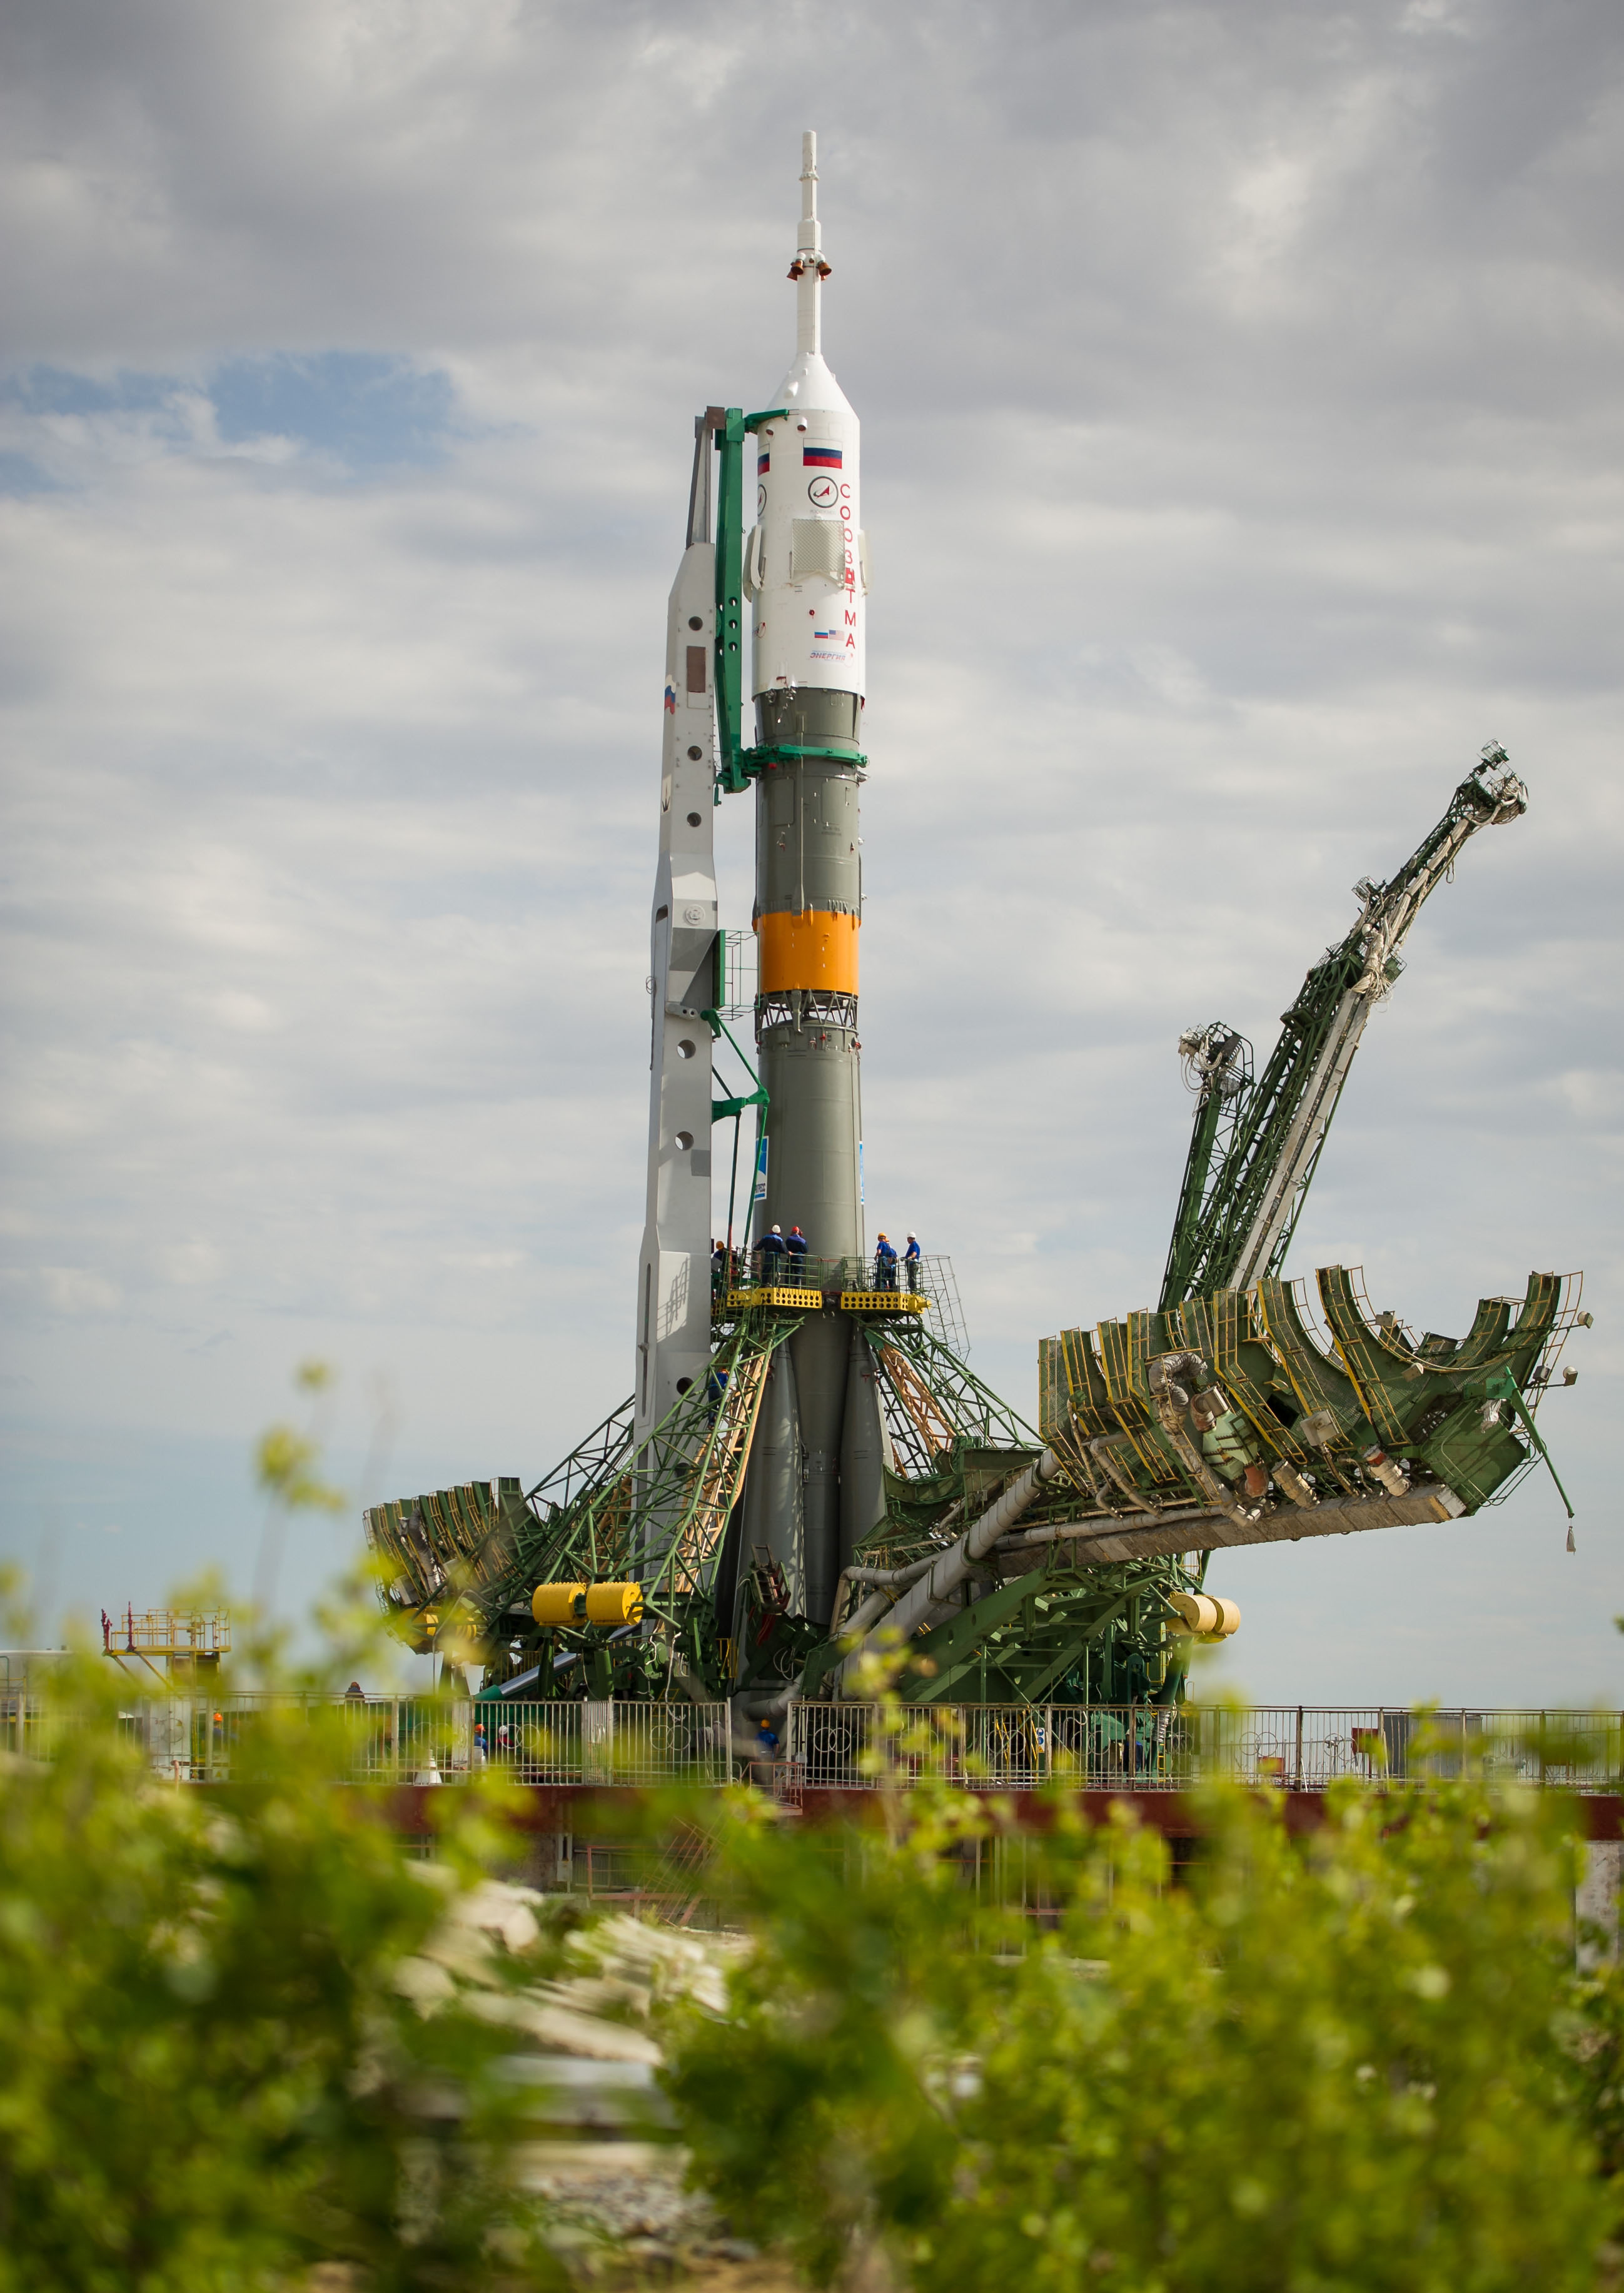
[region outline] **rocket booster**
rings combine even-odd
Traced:
[[[722,999],[713,842],[715,555],[709,523],[713,425],[703,417],[698,423],[687,541],[669,599],[660,794],[659,849],[651,920],[651,1082],[646,1223],[638,1268],[634,1425],[640,1441],[709,1371],[710,1345],[711,1036],[703,1015]]]

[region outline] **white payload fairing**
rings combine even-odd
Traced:
[[[791,277],[797,285],[797,352],[773,403],[785,410],[769,417],[756,433],[756,521],[744,548],[744,584],[752,601],[753,692],[757,697],[800,690],[864,695],[866,549],[860,522],[860,423],[822,353],[820,292],[830,268],[823,257],[816,199],[816,136],[803,137],[802,213]]]

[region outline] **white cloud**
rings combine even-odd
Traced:
[[[43,1265],[32,1270],[31,1281],[49,1314],[55,1317],[103,1317],[118,1310],[123,1296],[118,1284],[86,1268]]]

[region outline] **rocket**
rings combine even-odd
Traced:
[[[694,1023],[723,1000],[711,830],[713,788],[754,784],[758,985],[753,1025],[766,1121],[750,1241],[799,1224],[810,1246],[806,1272],[822,1299],[774,1356],[718,1597],[763,1548],[782,1569],[793,1611],[826,1626],[840,1570],[882,1511],[885,1443],[871,1357],[856,1317],[840,1312],[838,1294],[864,1278],[858,960],[862,903],[859,793],[867,762],[862,745],[868,552],[860,518],[860,424],[822,352],[822,289],[829,274],[817,214],[816,136],[803,136],[800,221],[790,277],[796,286],[796,355],[767,409],[730,433],[723,409],[701,417],[686,549],[670,596],[659,857],[653,933],[654,1033],[647,1221],[639,1267],[637,1432],[646,1434],[708,1368],[710,1064]],[[741,545],[741,609],[748,613],[755,743],[737,758],[726,561],[728,519],[750,510],[754,517]],[[716,540],[708,539],[712,437],[744,452],[743,505],[719,488]]]
[[[859,831],[867,551],[860,520],[860,423],[822,353],[822,290],[828,271],[816,211],[816,136],[803,137],[801,220],[790,274],[797,288],[797,354],[771,404],[784,410],[756,432],[756,521],[744,547],[744,587],[751,603],[756,740],[765,759],[756,777],[757,1040],[767,1101],[766,1199],[757,1205],[757,1233],[800,1224],[816,1260],[865,1258],[860,1184],[861,1095],[857,1019],[862,883]],[[813,1622],[826,1623],[840,1566],[873,1519],[857,1524],[841,1471],[848,1389],[867,1364],[861,1333],[837,1311],[824,1310],[804,1322],[774,1371],[745,1491],[744,1548],[764,1543],[783,1566],[792,1600]],[[800,1471],[767,1466],[774,1435]]]

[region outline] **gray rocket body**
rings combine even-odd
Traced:
[[[759,1415],[743,1499],[743,1540],[748,1557],[762,1547],[782,1568],[792,1613],[805,1613],[807,1604],[804,1575],[804,1469],[795,1364],[789,1346],[781,1346],[773,1356]]]
[[[857,1259],[864,1253],[858,1154],[861,1129],[856,948],[861,910],[858,775],[856,765],[808,757],[767,766],[757,782],[755,924],[761,942],[757,1033],[768,1099],[767,1197],[759,1230],[800,1223],[814,1256],[824,1260]],[[835,740],[855,746],[861,711],[857,695],[832,693],[765,696],[758,701],[758,739],[780,747],[811,746]]]
[[[857,1544],[880,1523],[886,1508],[884,1473],[890,1455],[880,1406],[878,1370],[862,1329],[854,1320],[850,1334],[840,1464],[840,1567],[849,1566]]]
[[[865,1254],[860,1173],[861,1106],[856,950],[861,908],[858,766],[835,756],[789,756],[761,772],[757,784],[756,926],[762,943],[756,1021],[763,1082],[768,1093],[767,1187],[753,1236],[799,1224],[809,1244],[808,1273],[832,1300],[857,1279]],[[861,1332],[833,1305],[810,1316],[791,1341],[802,1485],[792,1501],[778,1471],[752,1466],[746,1510],[747,1540],[768,1544],[801,1594],[800,1612],[820,1625],[829,1617],[840,1570],[882,1510],[881,1442],[876,1386],[857,1365],[870,1360]],[[855,693],[803,690],[758,696],[758,741],[782,749],[857,745],[861,703]]]

